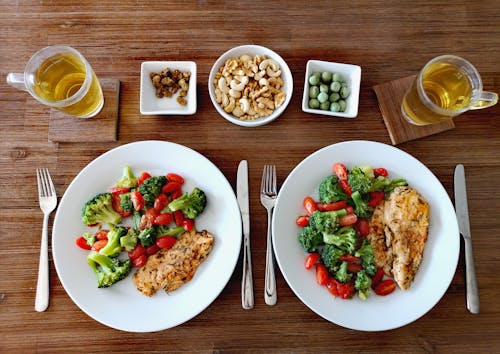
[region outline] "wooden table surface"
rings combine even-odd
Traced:
[[[322,147],[343,141],[363,139],[391,144],[372,86],[416,73],[430,58],[445,53],[461,55],[476,65],[483,78],[485,89],[500,91],[500,1],[309,1],[305,2],[237,1],[34,1],[0,1],[0,76],[21,71],[33,52],[49,44],[66,44],[76,47],[87,57],[99,77],[113,77],[122,81],[118,141],[109,143],[53,143],[48,141],[49,111],[25,93],[0,82],[0,188],[3,192],[0,201],[0,352],[173,352],[336,352],[487,353],[500,351],[499,242],[500,121],[500,105],[483,111],[471,111],[456,119],[454,130],[397,145],[424,163],[439,178],[453,201],[453,170],[459,162],[466,167],[474,251],[481,303],[481,314],[471,316],[465,308],[463,245],[456,272],[446,294],[425,316],[401,328],[377,333],[348,330],[318,317],[296,297],[278,270],[278,305],[269,308],[263,298],[266,234],[266,214],[258,198],[263,164],[276,163],[280,184],[301,160]],[[42,218],[37,199],[35,167],[50,167],[59,197],[82,168],[102,153],[125,143],[151,139],[175,142],[197,150],[213,162],[235,188],[237,164],[244,158],[249,161],[250,199],[255,306],[251,311],[242,310],[240,297],[241,257],[229,282],[218,298],[202,313],[178,327],[154,333],[127,333],[106,327],[86,315],[72,302],[60,282],[50,255],[50,306],[46,312],[35,313],[34,306]],[[274,123],[258,128],[237,127],[219,116],[208,97],[207,83],[209,71],[217,56],[231,47],[247,43],[259,44],[275,50],[289,63],[294,79],[294,93],[288,109]],[[141,62],[151,60],[194,60],[198,67],[198,112],[193,116],[142,116],[139,111],[139,78]],[[363,67],[358,118],[350,120],[302,113],[301,102],[305,65],[309,59],[353,63]]]

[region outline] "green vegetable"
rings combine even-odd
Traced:
[[[149,228],[145,228],[139,232],[138,237],[138,239],[143,247],[148,247],[152,245],[156,242],[157,236],[157,230],[153,227],[147,227]]]
[[[161,192],[162,187],[166,184],[167,180],[166,176],[155,176],[148,178],[138,187],[138,191],[140,192],[144,199],[146,204],[146,208],[150,208],[153,207],[155,199]]]
[[[200,215],[204,210],[206,206],[207,202],[206,196],[204,192],[199,188],[195,187],[189,194],[187,193],[183,194],[182,196],[172,201],[167,206],[173,211],[181,210],[186,217],[193,219]]]
[[[320,73],[316,72],[309,77],[309,81],[308,79],[310,85],[318,85],[320,82]]]
[[[377,176],[373,182],[371,187],[371,191],[383,191],[387,193],[393,191],[395,187],[402,186],[406,186],[407,184],[406,180],[402,178],[391,180],[389,178],[382,176]]]
[[[170,228],[167,226],[160,225],[162,226],[157,226],[157,238],[163,236],[172,236],[177,237],[187,231],[181,226],[178,226]]]
[[[350,89],[346,86],[342,86],[340,90],[340,96],[345,99],[350,95]]]
[[[321,81],[327,84],[332,81],[332,76],[333,76],[331,72],[325,71],[326,72],[322,72],[321,77]]]
[[[349,96],[350,90],[346,83],[343,80],[340,74],[325,71],[321,73],[316,72],[309,76],[308,80],[309,84],[308,95],[309,100],[308,103],[309,108],[315,109],[328,110],[335,112],[343,112],[347,109],[345,99]]]
[[[317,97],[317,100],[321,103],[327,102],[329,97],[327,93],[325,92],[320,92]]]
[[[135,187],[137,180],[129,166],[125,166],[123,169],[122,176],[116,185],[117,187],[126,188],[130,188]]]
[[[329,271],[330,273],[335,274],[339,267],[340,263],[340,257],[344,255],[344,252],[332,244],[325,244],[321,251],[321,259],[323,263]]]
[[[334,175],[330,175],[323,179],[319,186],[319,193],[320,201],[324,203],[330,203],[343,200],[347,200],[347,197],[338,183],[338,178]]]
[[[330,86],[330,90],[335,93],[338,93],[341,89],[341,83],[337,81],[333,81]]]
[[[355,167],[349,171],[348,177],[347,179],[350,186],[353,192],[358,191],[363,194],[367,193],[371,190],[372,186],[372,179],[363,169],[359,167]]]
[[[338,93],[334,92],[330,94],[329,99],[329,100],[331,103],[336,102],[340,99],[340,95]]]
[[[309,225],[318,231],[324,234],[331,234],[335,232],[339,226],[338,221],[340,217],[346,214],[346,210],[344,209],[334,211],[327,211],[323,212],[319,211],[315,211],[309,218]]]
[[[309,101],[309,107],[313,109],[318,109],[320,106],[320,104],[318,100],[316,99],[318,98],[311,98]]]
[[[309,97],[313,99],[317,97],[320,91],[321,90],[317,87],[319,86],[310,86],[309,91]]]
[[[107,223],[111,225],[115,225],[120,223],[122,219],[121,215],[114,210],[112,206],[112,197],[111,193],[100,193],[93,197],[93,198],[86,202],[82,209],[81,215],[83,223],[87,225],[91,225],[99,223]]]
[[[334,245],[345,253],[350,253],[348,254],[354,253],[358,239],[357,234],[355,230],[352,226],[345,226],[337,230],[332,233],[323,233],[323,240],[325,244],[330,244]]]
[[[338,102],[340,106],[340,112],[344,112],[346,109],[346,101],[344,100],[339,100]]]
[[[87,257],[87,262],[97,276],[98,282],[98,288],[103,288],[108,287],[127,277],[132,268],[132,262],[128,259],[124,261],[120,261],[117,257],[113,258],[94,251],[91,251]]]
[[[347,271],[347,267],[348,263],[345,261],[343,261],[338,269],[335,273],[335,278],[340,282],[345,283],[350,281],[352,277],[352,274]]]
[[[92,247],[95,242],[96,242],[96,238],[95,234],[87,232],[86,232],[82,234],[82,237],[85,239],[88,246]]]
[[[110,257],[114,257],[119,255],[121,251],[121,247],[120,238],[126,234],[127,230],[123,227],[112,227],[109,231],[107,235],[108,242],[103,248],[99,250],[99,253]]]
[[[319,247],[323,242],[323,237],[321,233],[311,226],[307,226],[301,229],[299,236],[299,241],[305,251],[310,253],[317,251]]]
[[[130,212],[134,210],[133,204],[130,197],[131,193],[129,192],[125,193],[123,193],[119,195],[120,201],[120,205],[121,209],[125,212]]]
[[[340,104],[336,102],[332,102],[334,103],[331,103],[330,107],[330,111],[335,112],[340,112]]]
[[[373,208],[372,208],[368,205],[368,201],[364,199],[359,191],[356,191],[352,193],[351,198],[354,203],[354,211],[357,216],[363,218],[369,218],[372,216],[373,212]]]
[[[120,238],[120,243],[121,247],[128,251],[128,252],[133,250],[136,246],[139,240],[138,241],[138,236],[139,232],[135,229],[133,228],[129,228],[126,234]]]
[[[363,269],[369,276],[373,277],[377,270],[375,265],[374,258],[373,248],[368,240],[364,239],[362,246],[355,252],[355,256],[361,259]]]
[[[333,81],[342,82],[344,81],[341,75],[341,74],[338,73],[334,73],[332,77],[332,79]]]
[[[366,270],[362,270],[356,274],[356,279],[354,285],[355,289],[359,292],[358,293],[359,298],[364,300],[369,296],[371,283],[372,283],[371,277],[364,271]]]
[[[325,101],[325,102],[320,103],[320,109],[323,110],[328,110],[330,106],[330,105],[329,101]]]

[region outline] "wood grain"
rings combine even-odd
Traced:
[[[463,0],[402,2],[394,0],[236,2],[214,1],[98,1],[94,0],[42,1],[0,1],[0,75],[21,71],[33,52],[48,44],[71,44],[85,55],[100,78],[111,77],[121,81],[118,140],[106,142],[49,142],[50,111],[26,94],[0,82],[0,186],[3,192],[0,202],[0,328],[2,353],[61,352],[91,352],[304,353],[360,352],[365,353],[487,353],[500,351],[500,303],[497,299],[500,279],[496,271],[500,263],[498,236],[500,205],[495,183],[500,180],[500,105],[485,110],[468,112],[455,120],[455,129],[397,145],[421,161],[438,177],[453,200],[453,169],[458,162],[466,166],[474,251],[482,312],[474,316],[466,313],[463,256],[446,294],[425,316],[402,328],[378,333],[362,333],[337,326],[317,316],[296,297],[278,270],[278,305],[269,308],[263,300],[266,235],[266,214],[258,199],[262,167],[267,163],[276,163],[280,186],[295,166],[309,154],[325,146],[347,140],[369,140],[392,143],[379,109],[373,86],[414,74],[431,58],[448,52],[469,59],[482,75],[485,89],[499,92],[500,3],[481,0],[473,2]],[[249,163],[252,250],[256,307],[250,312],[240,308],[241,259],[222,294],[201,314],[178,327],[156,333],[138,334],[115,331],[91,319],[74,304],[62,287],[50,257],[50,307],[44,314],[33,311],[42,215],[37,204],[35,167],[49,167],[60,197],[83,166],[110,149],[126,143],[151,139],[171,141],[197,150],[216,164],[234,188],[238,162],[245,158]],[[210,100],[207,87],[209,70],[222,51],[249,42],[272,48],[288,62],[294,79],[294,95],[285,113],[271,124],[256,128],[236,127],[218,115]],[[147,60],[194,60],[198,69],[198,110],[194,116],[141,116],[139,110],[140,64]],[[306,61],[312,59],[359,64],[363,71],[358,118],[349,120],[303,113],[300,108]]]

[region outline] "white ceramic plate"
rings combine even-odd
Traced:
[[[410,155],[394,147],[380,143],[365,141],[349,141],[328,146],[312,154],[305,159],[292,171],[283,184],[279,194],[273,217],[273,243],[277,261],[284,276],[289,285],[302,302],[319,315],[328,320],[341,326],[356,330],[373,331],[387,330],[403,326],[423,316],[439,301],[446,291],[455,273],[459,254],[459,231],[453,206],[447,193],[439,181],[427,167]],[[316,284],[314,270],[308,271],[304,269],[304,261],[307,255],[298,242],[299,228],[295,223],[296,217],[305,213],[301,203],[307,194],[318,200],[318,187],[322,179],[332,173],[332,167],[335,162],[342,162],[349,168],[362,164],[368,164],[374,167],[385,167],[392,178],[405,177],[409,185],[419,191],[430,204],[431,216],[429,234],[421,266],[409,290],[405,292],[398,289],[390,295],[383,297],[373,294],[365,301],[355,298],[348,300],[333,297],[326,288]]]
[[[153,141],[145,141],[124,145],[109,151],[94,160],[79,173],[68,187],[59,204],[53,227],[52,243],[54,263],[59,277],[66,291],[78,307],[92,318],[110,327],[125,331],[136,332],[146,332],[162,330],[184,323],[198,314],[213,302],[226,285],[232,274],[239,256],[241,241],[241,217],[235,196],[230,184],[218,168],[202,155],[186,147],[169,142]],[[81,221],[81,208],[85,202],[99,192],[107,191],[120,177],[124,165],[129,165],[136,174],[147,171],[153,175],[158,175],[173,172],[181,174],[185,179],[184,190],[188,191],[197,186],[206,192],[208,203],[204,213],[195,221],[199,230],[206,229],[215,236],[214,247],[208,257],[199,267],[193,279],[168,295],[162,291],[150,298],[143,295],[135,289],[131,276],[108,288],[98,289],[96,276],[86,262],[87,252],[75,246],[75,239],[88,229]]]

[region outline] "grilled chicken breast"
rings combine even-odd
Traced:
[[[133,280],[137,289],[146,296],[153,296],[158,290],[163,288],[168,293],[173,291],[192,279],[198,267],[206,258],[212,249],[214,240],[213,235],[206,231],[197,232],[193,229],[192,231],[183,233],[171,249],[162,249],[155,254],[149,257],[145,265],[136,272],[133,276]]]
[[[430,209],[426,200],[413,188],[406,186],[402,186],[394,189],[387,199],[376,207],[370,221],[370,233],[368,237],[374,250],[375,261],[377,266],[383,268],[386,275],[392,276],[401,289],[408,290],[418,270],[423,257],[424,248],[427,240],[430,217]]]

